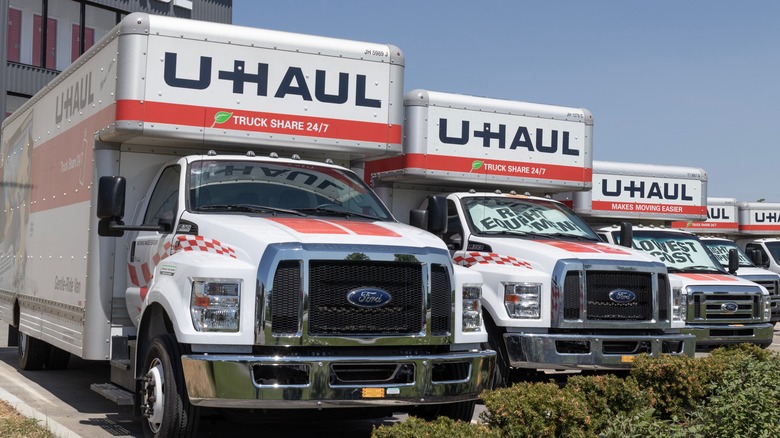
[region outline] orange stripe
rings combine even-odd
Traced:
[[[616,254],[627,255],[629,253],[620,249],[605,245],[593,243],[593,244],[559,241],[545,241],[544,243],[570,252],[579,253],[597,253]]]
[[[715,274],[674,274],[691,280],[704,281],[725,281],[734,282],[738,280],[734,277],[725,275]]]
[[[359,235],[389,237],[401,237],[400,235],[388,229],[372,223],[361,222],[341,221],[338,220],[334,221],[328,221],[345,228]]]
[[[335,225],[328,222],[316,219],[283,218],[271,218],[269,220],[292,229],[297,232],[308,234],[349,234],[346,230],[340,228]]]
[[[400,144],[402,140],[402,129],[400,125],[328,118],[303,116],[299,115],[259,112],[223,108],[205,107],[149,101],[117,100],[117,121],[140,121],[185,126],[212,128],[224,130],[247,131],[321,138],[326,138],[394,144]],[[226,112],[231,114],[227,121],[215,124],[215,115],[219,112]],[[240,117],[257,122],[253,124],[240,123]],[[272,127],[272,121],[285,122]],[[260,123],[263,119],[266,123],[264,125]]]
[[[705,218],[707,211],[706,206],[696,206],[668,204],[633,202],[601,201],[592,201],[591,208],[595,211],[624,212],[656,214],[689,215],[699,215]]]

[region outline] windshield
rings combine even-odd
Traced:
[[[463,205],[472,232],[476,234],[509,234],[537,236],[584,238],[590,240],[600,240],[593,230],[569,209],[563,205],[557,202],[522,197],[498,196],[477,196],[463,198]]]
[[[362,217],[379,220],[393,220],[391,215],[371,190],[354,174],[339,168],[283,162],[273,163],[245,160],[207,160],[192,162],[189,167],[189,209],[198,212],[229,212],[283,213],[303,215],[329,215]]]
[[[701,241],[695,236],[683,233],[665,232],[649,232],[638,230],[633,232],[633,248],[644,251],[658,258],[665,263],[670,272],[678,271],[699,272],[713,271],[722,272],[722,268],[720,264],[705,247]],[[615,239],[619,242],[619,232],[615,232]]]
[[[776,262],[780,260],[780,241],[769,241],[771,242],[766,242],[765,244],[771,256]]]
[[[732,249],[737,250],[739,258],[739,267],[753,267],[755,266],[744,252],[738,248],[735,242],[727,240],[709,240],[705,239],[701,241],[712,253],[724,268],[728,268],[729,260],[729,251]]]

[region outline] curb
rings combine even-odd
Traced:
[[[8,403],[22,415],[26,417],[38,420],[40,425],[50,430],[53,434],[59,438],[82,438],[82,437],[56,421],[52,419],[45,414],[33,408],[17,397],[0,387],[0,398]]]

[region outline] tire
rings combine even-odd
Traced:
[[[195,436],[199,419],[199,409],[191,405],[187,395],[182,372],[180,347],[174,336],[170,334],[164,334],[155,338],[148,347],[143,363],[143,374],[140,391],[138,395],[144,436],[157,438],[174,437],[182,438]]]
[[[49,344],[45,342],[19,331],[18,334],[18,362],[21,369],[27,371],[33,371],[43,369],[45,365],[49,350]]]
[[[509,363],[509,358],[503,338],[503,330],[497,327],[490,317],[486,317],[484,322],[488,333],[488,342],[487,347],[492,350],[496,351],[496,359],[489,387],[493,390],[510,386],[510,375],[511,369]]]
[[[45,360],[45,368],[52,370],[62,370],[67,368],[70,358],[70,353],[60,348],[50,345],[49,344],[48,353]]]

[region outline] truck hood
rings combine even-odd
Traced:
[[[197,224],[199,236],[206,240],[215,240],[235,251],[237,256],[242,252],[253,259],[259,256],[267,245],[278,243],[327,244],[400,246],[409,247],[429,247],[447,250],[443,242],[435,236],[418,228],[396,222],[380,221],[350,220],[338,217],[292,217],[288,216],[266,217],[239,215],[221,215],[185,214],[183,219]]]
[[[643,252],[629,248],[601,242],[545,239],[497,238],[472,237],[469,243],[469,251],[456,253],[456,262],[463,265],[469,266],[476,263],[499,263],[506,264],[507,260],[518,263],[533,269],[539,269],[550,272],[559,259],[605,260],[623,262],[635,262],[640,261],[657,264],[661,264],[659,260]],[[489,246],[489,250],[479,251],[480,244]],[[503,258],[504,262],[496,261]]]
[[[695,273],[669,273],[670,281],[673,287],[700,286],[716,286],[723,287],[726,292],[728,288],[736,286],[750,286],[758,288],[763,288],[753,282],[733,275],[704,273],[699,274]]]

